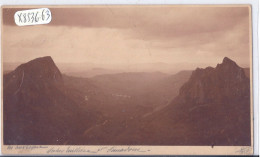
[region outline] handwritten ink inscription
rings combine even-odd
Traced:
[[[249,154],[252,150],[252,148],[250,147],[242,147],[237,151],[236,152],[242,155],[244,155]]]
[[[148,149],[146,149],[135,147],[130,146],[125,148],[126,147],[117,147],[113,146],[109,147],[100,147],[96,149],[89,149],[85,147],[74,147],[69,146],[65,147],[52,147],[49,149],[47,151],[48,154],[52,154],[63,153],[70,154],[85,153],[89,153],[93,154],[100,153],[117,153],[132,152],[136,152],[143,153],[151,151]]]
[[[24,150],[35,151],[31,153],[41,151],[39,152],[44,152],[48,154],[103,154],[108,153],[112,154],[129,153],[144,153],[149,152],[152,150],[143,147],[133,146],[124,147],[118,146],[104,146],[92,148],[87,147],[83,146],[42,146],[34,145],[36,146],[30,145],[10,145],[5,148],[9,151],[16,151],[14,150],[20,151]]]
[[[46,24],[50,22],[52,17],[51,16],[51,11],[47,8],[41,8],[39,9],[33,9],[29,10],[17,11],[14,16],[15,22],[18,26],[35,25],[42,24]]]
[[[27,150],[32,151],[32,153],[40,151],[41,153],[54,154],[122,154],[127,153],[131,154],[132,153],[141,154],[150,153],[153,151],[149,149],[150,148],[135,146],[127,146],[129,147],[121,146],[103,146],[97,147],[79,146],[37,146],[39,145],[34,146],[28,145],[29,146],[21,145],[22,146],[16,145],[10,145],[5,148],[9,151],[12,151],[16,150],[20,151],[21,150]],[[245,155],[253,153],[252,152],[252,147],[242,147],[235,151],[235,152],[241,155]]]

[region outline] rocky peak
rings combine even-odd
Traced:
[[[205,103],[216,102],[232,100],[250,96],[250,81],[246,76],[243,69],[237,65],[234,61],[226,57],[225,56],[222,63],[217,65],[216,68],[208,67],[204,69],[197,68],[192,74],[188,82],[184,84],[180,90],[179,94],[179,98],[183,101],[198,103]]]
[[[34,79],[46,80],[58,82],[62,82],[62,75],[61,73],[50,56],[46,56],[46,57],[37,58],[26,63],[22,64],[15,69],[12,74],[12,77],[20,77],[18,76]]]
[[[236,63],[227,57],[224,57],[222,64],[232,64],[236,65]]]

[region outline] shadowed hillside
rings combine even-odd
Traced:
[[[77,92],[71,90],[64,85],[63,78],[59,70],[54,63],[51,57],[42,57],[44,58],[39,58],[19,66],[12,72],[4,75],[3,85],[4,96],[3,94],[4,107],[3,105],[4,113],[4,144],[66,144],[72,137],[77,138],[81,128],[88,127],[98,122],[100,118],[100,114],[93,110],[90,113],[86,106],[79,105],[85,100],[77,94]],[[80,121],[84,121],[83,125]]]
[[[101,75],[89,78],[74,77],[61,74],[51,57],[42,57],[21,65],[3,76],[4,144],[66,144],[81,145],[85,144],[98,145],[170,145],[250,145],[250,82],[247,70],[240,68],[235,62],[228,58],[224,58],[223,62],[214,68],[210,67],[203,69],[198,68],[194,71],[182,71],[174,75],[169,75],[161,72],[143,73],[124,73]]]
[[[243,70],[233,61],[227,58],[224,58],[223,63],[216,66],[216,68],[209,67],[205,69],[201,69],[197,68],[192,74],[189,80],[181,87],[179,95],[165,108],[146,117],[140,123],[138,129],[135,129],[135,134],[142,135],[138,137],[130,139],[128,138],[123,140],[129,140],[137,144],[145,144],[152,145],[156,143],[166,145],[250,145],[251,140],[250,131],[250,82]],[[127,132],[121,137],[126,137],[132,130]],[[121,141],[120,136],[117,140]]]

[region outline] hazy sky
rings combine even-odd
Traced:
[[[148,63],[160,62],[174,64],[191,64],[196,66],[209,65],[214,66],[222,61],[225,56],[229,57],[237,62],[240,66],[249,67],[250,62],[249,55],[249,11],[249,7],[244,6],[230,7],[205,7],[155,6],[95,6],[97,7],[73,8],[50,8],[52,15],[52,20],[48,25],[26,26],[20,27],[15,25],[13,16],[16,11],[22,9],[9,9],[5,8],[3,11],[3,20],[4,24],[3,33],[3,58],[4,62],[25,62],[38,57],[47,56],[52,56],[55,62],[82,62],[102,64],[125,64]]]

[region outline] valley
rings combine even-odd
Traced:
[[[161,72],[125,72],[97,75],[89,77],[79,77],[63,74],[55,64],[51,57],[42,57],[20,65],[14,70],[4,74],[3,82],[4,100],[4,144],[73,145],[250,145],[250,88],[249,69],[243,69],[230,59],[225,57],[222,63],[213,68],[197,69],[193,71],[181,71],[175,74],[169,74]],[[241,129],[234,134],[235,128]]]

